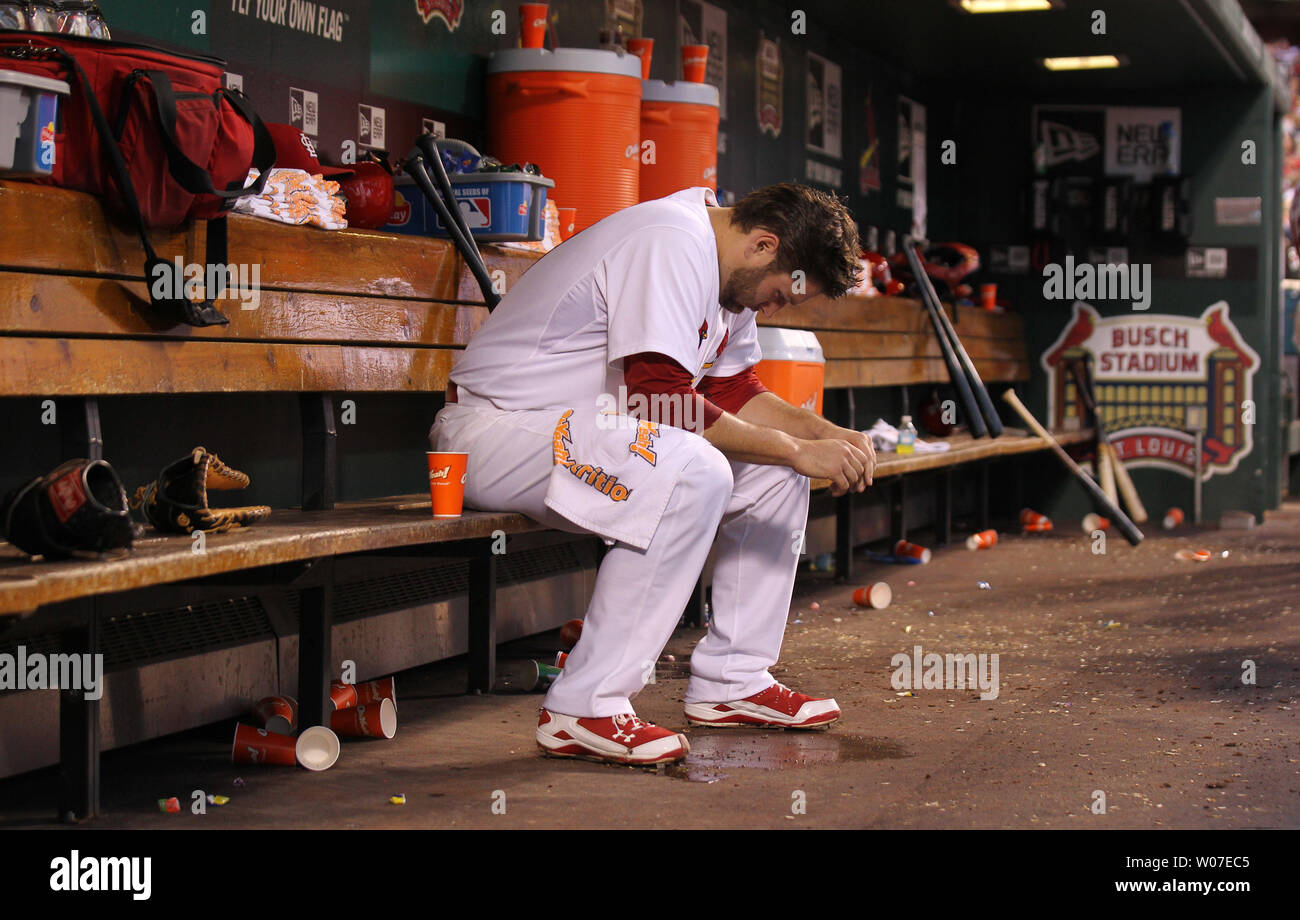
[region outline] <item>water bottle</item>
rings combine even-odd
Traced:
[[[917,433],[910,415],[903,415],[901,421],[898,436],[897,453],[901,455],[906,454],[913,454],[915,450],[914,446]]]

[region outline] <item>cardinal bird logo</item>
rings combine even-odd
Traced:
[[[707,320],[701,324],[699,331],[699,342],[702,344],[708,337],[708,325]]]
[[[443,20],[450,31],[454,31],[460,23],[464,9],[464,0],[415,0],[417,10],[426,25],[435,17]]]

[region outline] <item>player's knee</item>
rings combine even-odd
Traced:
[[[730,464],[722,453],[706,441],[699,439],[700,443],[693,446],[693,456],[683,468],[683,478],[704,493],[729,497],[734,487],[733,473]]]

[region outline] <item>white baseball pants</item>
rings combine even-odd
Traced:
[[[646,550],[615,542],[602,561],[580,639],[544,700],[547,710],[577,717],[606,717],[633,711],[631,700],[653,676],[655,662],[679,621],[716,537],[717,545],[712,592],[712,622],[693,652],[685,702],[723,702],[737,700],[764,690],[774,682],[767,670],[779,657],[808,509],[808,479],[785,467],[731,462],[703,438],[692,435],[675,449],[692,451]],[[555,529],[588,533],[543,504],[553,464],[553,434],[560,410],[515,411],[451,404],[441,411],[429,435],[433,449],[469,452],[465,504],[478,510],[519,512]]]

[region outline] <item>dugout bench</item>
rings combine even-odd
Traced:
[[[34,563],[14,547],[0,541],[0,642],[57,630],[64,652],[98,653],[102,619],[178,585],[280,585],[299,591],[299,697],[302,725],[328,723],[334,560],[353,555],[463,559],[468,568],[470,690],[490,692],[495,670],[497,556],[490,551],[494,533],[517,535],[545,530],[523,515],[470,512],[460,519],[433,519],[426,494],[338,503],[335,398],[341,394],[442,392],[455,356],[487,315],[480,290],[449,241],[364,231],[328,232],[231,215],[228,263],[261,265],[260,305],[245,311],[234,297],[217,301],[230,325],[194,328],[157,313],[147,299],[140,242],[133,233],[107,218],[97,198],[63,189],[0,181],[0,355],[0,397],[34,397],[56,401],[64,457],[113,458],[100,427],[98,398],[132,394],[297,393],[302,423],[300,508],[275,510],[267,521],[223,534],[207,534],[203,553],[196,553],[190,536],[161,536],[151,529],[119,558]],[[92,817],[99,810],[99,707],[73,690],[59,694],[59,737],[62,790],[59,816]],[[202,222],[151,238],[162,259],[203,264],[208,225]],[[511,284],[538,257],[528,252],[486,247],[489,270],[502,269]],[[9,470],[6,476],[45,474],[48,470]],[[431,425],[433,412],[411,424]]]

